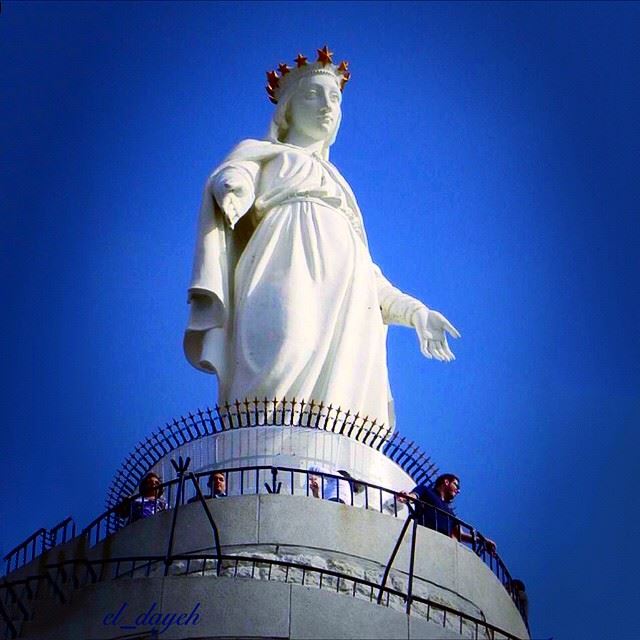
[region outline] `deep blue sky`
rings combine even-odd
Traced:
[[[264,72],[301,51],[309,55],[325,43],[351,63],[353,78],[345,92],[343,126],[331,157],[353,187],[362,208],[374,258],[395,284],[445,313],[464,336],[452,345],[458,360],[448,365],[422,359],[412,332],[394,327],[389,335],[389,363],[400,431],[421,443],[443,470],[456,470],[464,480],[457,513],[495,539],[511,571],[526,582],[530,595],[532,629],[536,637],[577,638],[632,637],[638,602],[635,505],[640,387],[638,217],[640,198],[640,3],[444,3],[72,4],[3,2],[0,17],[0,172],[3,383],[2,387],[0,549],[3,554],[41,525],[49,527],[71,513],[82,527],[102,510],[106,488],[121,461],[138,440],[169,419],[215,401],[213,380],[188,366],[181,350],[196,214],[205,177],[239,139],[264,135],[272,108],[264,93]]]

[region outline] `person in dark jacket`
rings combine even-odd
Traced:
[[[472,536],[462,531],[457,520],[451,504],[461,490],[459,477],[450,473],[446,473],[437,477],[432,486],[422,484],[417,486],[409,493],[401,492],[399,499],[402,502],[414,501],[415,516],[419,524],[463,542],[472,542]],[[496,550],[495,542],[487,538],[483,538],[487,551],[494,554]]]

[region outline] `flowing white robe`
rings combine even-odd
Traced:
[[[359,209],[347,183],[329,162],[292,145],[246,140],[237,147],[211,177],[211,182],[234,174],[254,198],[254,206],[242,224],[226,220],[211,196],[211,183],[205,188],[190,295],[205,295],[210,303],[206,310],[193,308],[185,339],[185,350],[190,363],[203,370],[217,373],[219,380],[219,402],[258,398],[324,401],[391,426],[393,418],[386,359],[386,328],[382,315],[399,301],[406,306],[417,302],[392,287],[371,259]]]

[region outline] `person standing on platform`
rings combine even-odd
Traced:
[[[399,502],[417,501],[414,506],[417,521],[424,526],[456,539],[461,542],[472,542],[473,536],[462,531],[451,504],[461,490],[459,476],[449,473],[439,475],[432,486],[422,484],[416,486],[410,493],[400,492]],[[488,551],[493,554],[496,550],[495,542],[487,538],[482,538]]]
[[[209,489],[209,494],[204,496],[207,499],[223,498],[227,497],[226,488],[226,479],[224,473],[217,471],[211,473],[207,482],[207,486]],[[188,500],[188,504],[195,502],[199,499],[197,495]]]
[[[164,491],[162,485],[162,479],[154,472],[148,472],[141,480],[139,484],[139,494],[136,498],[131,497],[124,500],[120,503],[116,509],[116,514],[121,518],[128,518],[129,523],[151,516],[167,509],[167,505],[166,501],[162,495]]]

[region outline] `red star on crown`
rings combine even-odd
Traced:
[[[308,58],[300,53],[299,53],[295,59],[298,68],[299,68],[308,64],[307,63]]]
[[[280,63],[278,66],[278,72],[279,70],[281,76],[283,76],[290,72],[291,68],[285,63]]]
[[[322,49],[317,49],[318,57],[317,61],[321,63],[324,66],[333,62],[332,57],[334,53],[329,50],[326,44]]]

